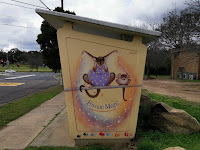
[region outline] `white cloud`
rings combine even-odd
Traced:
[[[184,0],[122,0],[74,0],[64,0],[64,9],[67,10],[74,11],[77,15],[90,18],[112,22],[129,25],[137,25],[139,26],[143,24],[147,21],[147,18],[151,19],[154,18],[161,18],[163,13],[175,7],[180,8],[184,7]],[[43,19],[38,15],[36,14],[34,10],[9,5],[1,3],[0,8],[0,24],[5,24],[21,26],[37,28],[35,29],[27,28],[13,27],[6,25],[0,25],[0,49],[7,49],[16,47],[21,50],[40,50],[39,46],[36,41],[38,33],[40,35],[40,29],[41,23]],[[49,8],[53,9],[57,6],[61,6],[60,0],[42,0]],[[21,1],[44,7],[39,0],[28,0],[30,1],[21,0]],[[5,0],[3,1],[19,5],[23,5],[21,4]],[[26,5],[26,7],[32,7],[27,5]]]
[[[17,46],[13,44],[10,44],[2,49],[4,50],[2,51],[7,52],[11,49],[15,48]]]

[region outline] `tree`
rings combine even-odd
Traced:
[[[187,1],[187,3],[185,3],[189,6],[182,10],[179,10],[175,9],[169,12],[164,16],[163,21],[160,25],[156,25],[156,28],[150,28],[155,30],[157,29],[162,32],[161,37],[155,41],[148,43],[147,59],[146,64],[146,68],[147,78],[150,78],[150,72],[154,71],[155,75],[162,68],[166,68],[166,72],[170,72],[170,50],[174,49],[187,50],[198,51],[200,56],[200,51],[199,47],[200,41],[200,1],[198,0]],[[152,27],[152,22],[152,20],[148,26],[148,27]],[[154,27],[156,23],[153,23]]]
[[[6,53],[2,50],[0,50],[0,60],[6,60]]]
[[[58,45],[57,38],[56,29],[53,28],[48,22],[44,20],[42,23],[41,28],[41,34],[39,34],[36,41],[40,46],[42,53],[43,57],[43,61],[45,65],[46,65],[50,68],[55,72],[57,72],[61,69],[60,60]],[[71,14],[75,15],[75,13],[73,12],[68,11],[64,11],[62,8],[58,7],[53,11],[56,11]]]
[[[164,46],[161,41],[160,38],[158,38],[149,43],[147,43],[147,54],[145,68],[145,72],[147,76],[147,79],[150,79],[150,73],[152,73],[156,74],[156,77],[159,73],[159,69],[164,68],[165,68],[165,64],[166,60],[169,56],[169,52],[166,51]],[[160,31],[160,26],[159,22],[161,22],[157,19],[146,19],[146,23],[144,23],[141,27],[145,29],[156,30],[156,31]],[[166,70],[165,74],[167,72]],[[167,68],[166,69],[167,71]]]
[[[163,22],[160,27],[161,28],[162,36],[162,40],[164,44],[169,47],[169,49],[175,48],[178,49],[182,49],[186,47],[190,47],[190,48],[194,47],[199,44],[200,40],[200,12],[195,9],[191,6],[197,6],[194,4],[189,5],[189,3],[188,4],[189,6],[188,7],[184,9],[179,11],[176,9],[173,10],[167,13],[163,19]],[[192,1],[198,3],[199,1],[197,0],[196,1]]]
[[[29,64],[31,69],[35,68],[35,70],[36,68],[38,73],[38,69],[41,65],[42,67],[42,56],[41,52],[35,51],[32,51],[28,52],[28,64]]]
[[[146,66],[145,65],[146,69],[147,79],[151,79],[150,74],[153,73],[157,76],[157,75],[161,74],[160,72],[161,68],[163,73],[168,74],[170,73],[169,63],[170,55],[170,51],[165,49],[165,47],[164,46],[160,40],[160,38],[159,38],[155,40],[149,43],[148,43],[147,47],[147,51]]]
[[[9,51],[8,52],[8,59],[11,63],[15,63],[26,62],[28,61],[27,54],[28,53],[24,51],[20,51],[18,48],[14,48]]]
[[[200,0],[189,0],[185,2],[190,8],[191,9],[197,12],[200,12]]]

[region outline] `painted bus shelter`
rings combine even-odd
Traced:
[[[70,136],[75,139],[129,139],[134,138],[137,124],[138,114],[144,70],[147,48],[145,44],[157,37],[160,36],[160,32],[148,30],[96,20],[54,11],[49,11],[37,9],[36,12],[47,21],[55,28],[57,29],[57,33],[62,70],[64,87],[66,99],[67,111]]]

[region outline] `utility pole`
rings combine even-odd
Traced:
[[[64,10],[63,1],[64,0],[61,0],[61,6],[62,10]]]
[[[7,65],[7,69],[9,69],[9,64],[8,55],[8,51],[7,54],[7,59],[6,63]]]

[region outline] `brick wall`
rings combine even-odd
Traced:
[[[196,73],[198,78],[200,78],[200,57],[197,52],[187,51],[182,51],[173,53],[172,54],[171,58],[172,62],[171,77],[174,78],[178,78],[177,73],[179,69],[179,67],[184,67],[184,71],[182,72],[194,72]]]

